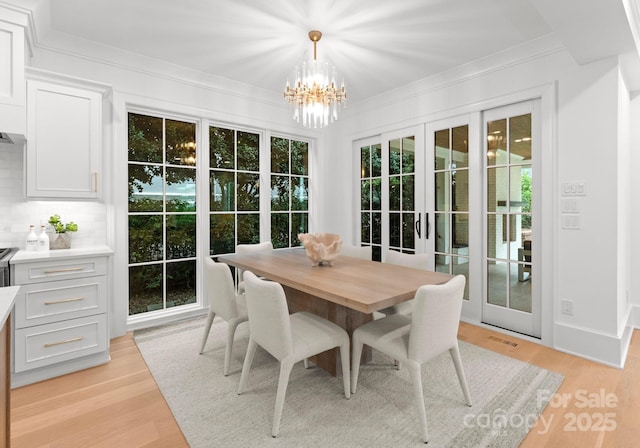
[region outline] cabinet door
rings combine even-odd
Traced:
[[[24,29],[6,22],[0,19],[0,121],[2,125],[0,131],[23,136],[26,132],[25,89],[24,80],[25,76],[24,34]]]
[[[28,130],[27,139],[27,197],[79,198],[98,198],[98,190],[102,137],[102,96],[98,92],[36,80],[29,80],[27,91]]]

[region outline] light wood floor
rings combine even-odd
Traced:
[[[105,365],[13,390],[11,396],[12,448],[110,447],[127,448],[131,447],[180,448],[188,445],[136,347],[131,333],[111,341],[112,361]],[[640,332],[635,331],[624,371],[611,368],[509,336],[464,323],[460,326],[459,339],[563,374],[565,379],[551,405],[547,406],[541,418],[523,442],[522,447],[580,447],[637,447],[640,443]],[[616,407],[600,405],[595,398],[605,394],[618,398]],[[615,426],[615,431],[599,431],[598,422],[602,426]],[[550,423],[548,432],[544,430],[543,420]],[[566,398],[564,406],[559,398],[563,393]],[[614,413],[604,419],[605,413]]]

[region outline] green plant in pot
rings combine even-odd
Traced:
[[[57,249],[69,249],[71,246],[71,233],[78,231],[78,225],[72,221],[65,224],[61,220],[59,215],[55,214],[50,217],[48,223],[52,231],[50,238],[50,249],[54,250]]]

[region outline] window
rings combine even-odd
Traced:
[[[271,193],[271,238],[275,248],[293,247],[301,244],[296,235],[308,232],[309,198],[308,149],[308,143],[280,137],[271,137],[271,173],[270,177]]]
[[[129,315],[155,311],[196,302],[196,249],[197,245],[196,218],[196,124],[172,119],[128,113],[128,218],[129,240]]]
[[[209,127],[210,149],[209,191],[210,197],[210,255],[217,255],[234,252],[237,244],[260,243],[260,143],[259,134],[218,127]]]
[[[381,211],[382,181],[382,159],[381,144],[375,144],[373,145],[367,145],[360,148],[361,168],[360,172],[361,203],[360,207],[361,225],[361,245],[365,246],[372,245],[372,260],[381,261],[382,235],[382,215]]]

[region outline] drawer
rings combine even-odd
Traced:
[[[94,258],[86,258],[70,259],[55,261],[44,261],[29,263],[20,263],[13,266],[15,274],[14,279],[14,284],[18,285],[22,285],[53,280],[61,280],[69,278],[79,278],[100,275],[106,275],[107,267],[107,261],[106,257],[98,257]]]
[[[106,276],[98,276],[79,279],[23,285],[16,299],[14,312],[16,328],[22,328],[103,313],[107,312],[107,293]]]
[[[15,330],[14,353],[14,371],[17,373],[54,364],[105,351],[108,349],[108,335],[106,314],[93,316]]]

